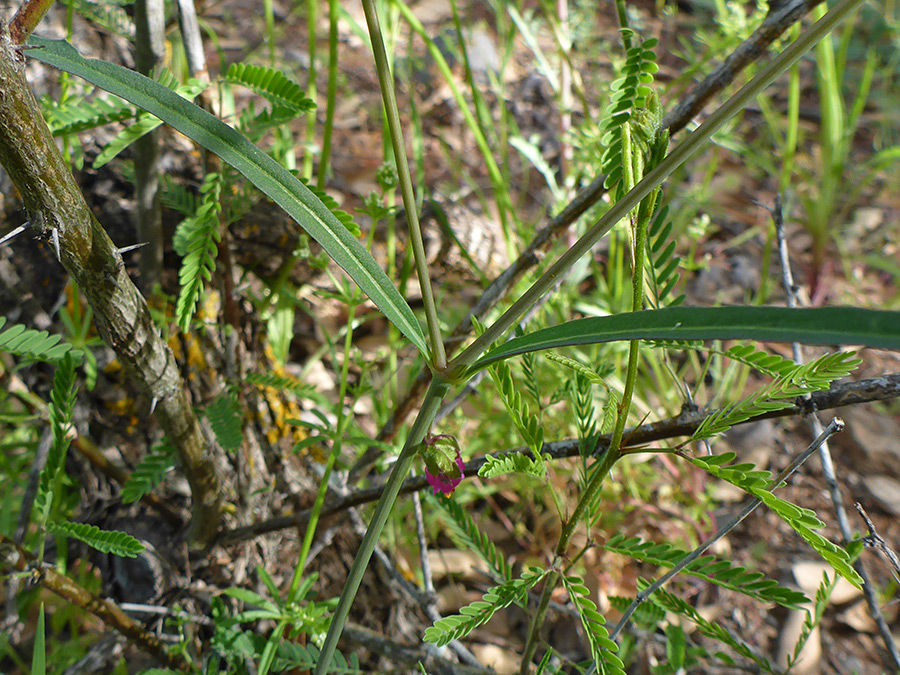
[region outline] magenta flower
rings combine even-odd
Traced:
[[[426,438],[422,446],[422,454],[426,467],[426,480],[433,489],[434,494],[442,493],[446,496],[450,495],[463,478],[464,466],[456,439],[448,435],[439,435]]]

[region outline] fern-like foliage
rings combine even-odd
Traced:
[[[230,65],[225,76],[227,82],[240,85],[249,88],[269,101],[276,108],[286,109],[296,114],[313,111],[316,106],[314,102],[306,96],[303,88],[280,71],[273,68],[240,63],[235,63]]]
[[[119,97],[110,96],[98,96],[90,100],[80,99],[70,99],[61,104],[48,97],[42,98],[42,111],[54,137],[93,129],[113,122],[123,122],[133,118],[137,114],[136,109]]]
[[[782,361],[776,365],[782,370],[773,382],[741,400],[716,412],[705,419],[691,437],[692,441],[707,439],[726,431],[734,425],[765,413],[790,407],[793,403],[793,399],[811,392],[828,389],[831,382],[852,372],[861,361],[855,357],[855,352],[840,352],[823,356],[807,364],[788,367]]]
[[[541,407],[541,389],[537,374],[537,356],[535,352],[528,352],[522,356],[522,367],[525,381],[524,386],[538,407]],[[517,325],[516,335],[519,336],[525,334],[521,327]]]
[[[658,69],[653,48],[657,43],[657,39],[650,39],[639,43],[628,51],[626,60],[619,78],[612,83],[613,94],[606,111],[606,119],[603,126],[603,143],[606,147],[601,160],[603,173],[607,176],[603,185],[610,190],[617,185],[623,176],[625,124],[633,123],[635,131],[645,140],[644,125],[643,120],[639,119],[640,113],[646,106],[651,84]]]
[[[604,379],[594,370],[575,359],[558,354],[554,352],[545,352],[544,356],[548,359],[571,370],[590,381],[591,383],[600,385],[604,387],[608,387]]]
[[[625,675],[624,664],[617,655],[618,645],[609,638],[609,633],[605,626],[606,620],[599,612],[596,605],[590,597],[590,592],[580,577],[562,575],[562,582],[569,594],[576,608],[583,627],[587,636],[592,656],[598,672],[604,675]]]
[[[314,184],[302,177],[298,176],[301,181],[326,207],[349,232],[355,237],[361,237],[361,227],[356,223],[351,214],[339,208],[337,201],[325,191],[321,190]]]
[[[733,360],[743,363],[764,374],[774,377],[782,377],[789,376],[797,366],[795,362],[789,359],[757,349],[752,345],[736,345],[725,351],[724,355]]]
[[[122,489],[121,498],[124,504],[132,503],[140,499],[162,481],[169,470],[175,465],[175,452],[168,439],[163,439],[162,443],[156,445],[143,459],[139,465],[132,472]]]
[[[319,659],[320,649],[313,644],[305,646],[290,640],[282,640],[278,646],[275,657],[272,663],[271,672],[275,672],[311,670],[316,667]],[[341,675],[360,675],[364,672],[361,669],[356,655],[351,654],[349,660],[336,650],[327,673]]]
[[[708,457],[687,458],[690,462],[711,474],[736,486],[755,496],[773,511],[789,525],[827,562],[840,574],[857,587],[861,587],[862,579],[852,566],[847,552],[815,531],[826,526],[813,511],[793,504],[777,496],[771,491],[774,487],[770,472],[756,469],[751,463],[729,464],[737,456],[732,451]]]
[[[520,473],[542,479],[546,478],[546,466],[544,462],[540,462],[520,452],[509,452],[496,457],[489,455],[485,455],[485,463],[479,468],[478,475],[483,478],[490,479],[513,473]]]
[[[454,640],[463,638],[473,630],[490,620],[496,612],[507,607],[514,602],[519,603],[525,600],[528,592],[547,575],[546,571],[533,566],[519,578],[510,580],[488,590],[482,600],[476,601],[460,609],[460,614],[440,619],[425,631],[424,640],[438,646],[443,646]]]
[[[322,403],[326,403],[327,399],[321,395],[315,387],[290,376],[277,374],[269,372],[250,372],[246,378],[247,382],[261,388],[268,387],[281,391],[288,391],[303,399],[313,400]]]
[[[0,333],[0,351],[5,351],[14,355],[32,360],[50,363],[58,363],[69,354],[78,362],[82,359],[81,351],[73,350],[71,345],[61,342],[61,337],[57,335],[50,335],[45,331],[36,331],[19,324],[15,324]],[[6,317],[0,317],[0,329],[6,324]]]
[[[596,418],[596,413],[593,401],[593,388],[590,379],[579,372],[575,378],[574,385],[571,389],[572,404],[576,422],[579,444],[579,454],[584,460],[592,453],[595,446],[597,437]]]
[[[80,540],[100,552],[107,554],[111,553],[118,556],[134,558],[146,549],[142,543],[131,535],[124,532],[102,530],[96,526],[84,523],[66,522],[50,522],[47,527],[48,531],[55,534],[62,534]]]
[[[63,0],[62,4],[73,8],[75,12],[108,32],[133,40],[135,36],[134,24],[123,6],[132,3],[130,2],[104,0],[104,2],[94,2],[90,0]]]
[[[174,179],[165,173],[162,177],[163,187],[160,194],[160,198],[162,205],[178,212],[185,216],[190,216],[196,212],[198,205],[198,200],[196,195],[181,182]]]
[[[94,160],[93,165],[95,169],[100,168],[117,156],[125,149],[137,140],[161,125],[162,121],[147,113],[139,113],[135,119],[134,123],[124,128],[105,146]],[[159,72],[156,78],[159,83],[165,86],[184,98],[192,100],[206,87],[206,83],[193,79],[182,85],[170,71],[164,69]]]
[[[56,368],[50,403],[48,407],[53,441],[48,454],[46,464],[41,472],[34,504],[34,516],[37,523],[44,527],[49,517],[68,449],[71,442],[72,419],[77,393],[75,378],[75,359],[68,353]]]
[[[239,449],[243,441],[242,424],[239,406],[230,395],[224,394],[216,399],[206,407],[205,413],[220,446],[226,451],[235,452]]]
[[[660,588],[650,596],[650,601],[666,611],[671,612],[685,618],[696,625],[700,633],[730,647],[738,654],[756,663],[762,671],[774,674],[773,667],[768,659],[752,650],[747,644],[736,638],[721,624],[707,620],[693,607],[684,600]],[[734,660],[719,651],[715,656],[729,665],[735,665]],[[639,580],[639,588],[646,588],[648,584],[644,580]]]
[[[639,605],[630,618],[630,622],[647,630],[655,631],[658,627],[666,618],[666,613],[664,609],[650,602],[644,602]],[[620,612],[624,613],[631,604],[633,599],[620,596],[609,596],[610,605]]]
[[[543,461],[542,449],[543,445],[543,429],[538,417],[530,412],[529,408],[515,384],[509,365],[502,361],[490,367],[489,372],[515,425],[536,459]]]
[[[821,621],[832,594],[837,584],[838,578],[835,574],[830,580],[826,572],[817,589],[815,601],[811,611],[807,611],[807,616],[802,625],[792,654],[788,657],[786,665],[786,672],[790,672],[792,668],[796,665],[802,651],[814,629]]]
[[[221,174],[211,173],[206,176],[200,190],[202,197],[196,213],[182,222],[177,228],[175,247],[177,252],[184,256],[179,274],[181,288],[176,307],[176,316],[178,324],[182,331],[187,331],[198,300],[205,283],[209,282],[215,269],[215,262],[218,252],[217,245],[221,240],[221,235],[219,218],[222,210],[221,202],[222,182]]]
[[[772,602],[788,608],[797,609],[809,601],[802,593],[780,585],[775,580],[767,579],[762,573],[749,571],[728,561],[718,560],[713,555],[707,555],[696,560],[683,569],[684,573],[764,602]],[[665,543],[659,544],[635,538],[625,538],[622,534],[617,534],[603,546],[606,550],[628,556],[639,561],[670,568],[675,566],[689,553]]]
[[[430,496],[430,501],[439,508],[445,516],[445,521],[450,530],[451,537],[458,543],[475,552],[487,563],[492,574],[499,579],[509,582],[513,577],[512,570],[506,558],[497,552],[495,545],[488,535],[480,531],[468,512],[453,499],[440,499]]]
[[[675,287],[680,280],[679,270],[681,259],[675,252],[676,242],[671,237],[673,223],[667,219],[668,205],[659,209],[648,229],[647,244],[647,255],[648,283],[650,291],[647,295],[648,302],[655,309],[683,304],[685,297],[683,293],[674,297],[672,295]]]

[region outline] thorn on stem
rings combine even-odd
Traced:
[[[0,239],[0,245],[10,240],[25,230],[28,225],[27,221],[25,224],[17,227],[1,238]]]
[[[62,263],[61,262],[61,257],[59,239],[59,233],[58,228],[52,228],[50,230],[55,252],[58,262]]]
[[[120,255],[143,247],[149,244],[149,242],[143,242],[141,243],[135,244],[128,246],[117,249]]]

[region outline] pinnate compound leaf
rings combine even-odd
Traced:
[[[777,342],[795,342],[829,345],[859,345],[900,351],[900,312],[841,307],[792,309],[780,307],[735,306],[727,307],[690,307],[680,306],[571,321],[514,338],[491,350],[472,365],[468,372],[472,374],[493,363],[523,353],[579,345],[625,340],[711,340],[744,339]]]
[[[789,525],[827,562],[842,576],[855,586],[861,589],[862,579],[852,566],[849,554],[842,548],[836,545],[815,531],[825,526],[813,511],[793,504],[775,495],[771,490],[778,486],[773,485],[768,471],[755,470],[751,464],[728,464],[736,456],[730,452],[718,456],[706,457],[686,457],[688,461],[713,475],[737,486],[756,497],[766,505]]]
[[[772,602],[791,609],[798,609],[810,600],[798,591],[779,585],[777,581],[766,579],[762,573],[749,571],[728,561],[719,561],[713,555],[701,557],[684,568],[683,573],[702,579],[730,590],[738,592],[763,602]],[[618,533],[603,546],[606,550],[628,556],[636,560],[670,568],[679,563],[689,553],[668,544],[658,544],[634,537],[629,539]]]
[[[328,401],[318,390],[315,386],[308,384],[288,375],[280,375],[270,372],[252,372],[247,374],[246,381],[260,388],[270,388],[281,391],[289,391],[296,395],[298,398],[311,400],[325,405]]]
[[[243,442],[242,423],[239,407],[230,395],[224,394],[216,399],[206,407],[205,413],[218,442],[224,450],[231,452],[237,451]]]
[[[50,335],[45,331],[36,331],[19,324],[15,324],[0,332],[0,350],[22,357],[39,361],[51,363],[56,363],[62,360],[68,352],[80,360],[81,351],[73,351],[71,345],[61,342],[61,337],[57,335]],[[6,324],[6,317],[0,317],[0,329]]]
[[[221,226],[219,217],[222,211],[221,194],[223,185],[222,174],[210,173],[205,178],[204,183],[201,187],[202,199],[195,214],[181,222],[176,230],[175,241],[176,250],[183,255],[182,264],[179,273],[180,292],[176,305],[176,318],[182,331],[187,332],[201,293],[205,284],[211,280],[218,252],[217,244],[221,241]]]
[[[482,599],[461,608],[459,614],[440,619],[425,631],[424,640],[438,646],[443,646],[454,640],[466,636],[474,629],[489,621],[496,612],[514,603],[518,603],[524,600],[531,589],[545,577],[546,571],[533,567],[519,578],[505,582],[488,590]]]
[[[499,578],[507,581],[513,578],[511,567],[504,556],[497,552],[495,545],[487,534],[479,530],[469,513],[453,499],[443,499],[431,497],[428,499],[444,513],[446,522],[451,531],[451,537],[457,539],[469,549],[477,553],[489,565],[491,572]]]
[[[749,366],[759,372],[775,377],[781,377],[789,374],[797,365],[794,361],[762,350],[758,350],[752,345],[736,345],[724,352],[725,356]]]
[[[63,522],[50,522],[46,528],[52,533],[62,534],[79,540],[87,544],[101,553],[112,554],[123,557],[135,558],[146,548],[134,537],[124,532],[102,530],[96,526],[85,523]]]
[[[853,352],[841,352],[825,355],[811,362],[801,365],[777,357],[773,359],[757,358],[761,353],[749,354],[749,360],[771,365],[779,374],[773,382],[748,396],[716,412],[705,419],[692,436],[692,440],[707,439],[724,432],[737,424],[770,411],[778,410],[791,406],[796,398],[812,392],[828,389],[833,381],[852,372],[861,361]]]
[[[48,453],[46,462],[40,474],[33,510],[35,521],[42,525],[46,523],[51,511],[58,476],[63,470],[68,449],[71,442],[70,432],[73,428],[72,422],[77,393],[77,386],[75,380],[75,359],[68,353],[59,363],[55,371],[48,409],[53,440]]]
[[[164,479],[165,475],[175,464],[175,453],[167,438],[163,442],[153,447],[131,474],[122,489],[121,498],[123,503],[127,504],[135,502],[147,494]]]
[[[315,103],[307,97],[300,85],[290,79],[282,71],[266,66],[260,66],[242,63],[233,63],[229,67],[225,76],[227,82],[244,86],[251,89],[268,100],[274,107],[287,109],[294,113],[308,112],[315,109]]]
[[[490,374],[515,425],[536,458],[542,459],[543,437],[543,428],[538,417],[530,412],[529,407],[515,383],[509,365],[503,361],[490,367]]]
[[[607,675],[625,675],[624,664],[616,654],[619,646],[609,638],[609,632],[605,626],[606,620],[599,612],[595,603],[590,598],[590,592],[580,577],[574,576],[562,576],[562,583],[567,590],[576,608],[590,645],[592,656],[598,672]]]
[[[118,95],[159,118],[232,165],[257,187],[290,214],[354,280],[391,322],[425,355],[429,352],[422,329],[411,309],[371,255],[334,216],[296,177],[235,130],[197,106],[187,101],[165,87],[135,72],[110,63],[82,57],[73,47],[64,41],[31,37],[27,43],[44,47],[27,51],[29,55],[43,62],[83,78],[109,92]]]
[[[735,637],[721,624],[707,620],[693,607],[684,600],[660,588],[650,596],[650,601],[666,611],[679,615],[690,621],[696,625],[700,633],[732,648],[738,654],[753,661],[765,672],[774,673],[773,667],[769,660],[760,654],[758,654],[745,643]],[[644,588],[649,584],[642,581],[638,584]]]
[[[496,457],[492,455],[486,455],[484,464],[479,468],[478,475],[483,478],[489,479],[513,473],[520,473],[542,479],[546,478],[546,465],[542,462],[538,462],[532,458],[520,452],[513,451]]]
[[[115,122],[122,122],[133,118],[136,114],[135,109],[119,97],[109,96],[99,96],[89,100],[79,99],[58,103],[48,97],[42,97],[42,111],[53,136],[59,136],[84,131]]]

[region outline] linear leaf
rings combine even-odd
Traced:
[[[717,307],[687,307],[681,306],[654,310],[575,320],[533,332],[510,340],[490,351],[472,365],[468,372],[472,374],[490,364],[522,353],[578,345],[633,339],[672,340],[748,339],[777,342],[795,342],[830,345],[859,345],[900,351],[900,312],[873,310],[850,307],[799,309],[741,306]]]
[[[167,88],[135,72],[108,62],[84,58],[74,47],[62,40],[50,40],[32,37],[29,44],[44,48],[28,50],[29,56],[82,78],[107,91],[118,95],[159,118],[233,166],[295,219],[351,277],[395,326],[425,355],[429,353],[421,327],[412,310],[371,255],[311,192],[292,174],[235,130],[197,106],[185,100]]]

